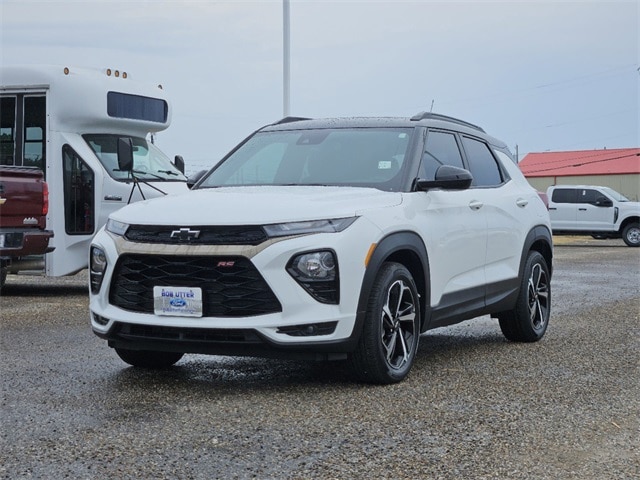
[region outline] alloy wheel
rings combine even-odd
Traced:
[[[400,369],[411,359],[415,343],[413,339],[416,334],[416,308],[414,295],[408,285],[403,280],[395,280],[388,289],[386,300],[382,310],[381,318],[382,324],[381,335],[382,345],[386,361],[391,368]]]
[[[545,327],[548,318],[549,306],[549,285],[547,276],[544,270],[540,264],[536,263],[532,268],[530,277],[528,283],[528,293],[529,315],[532,327],[537,331]]]

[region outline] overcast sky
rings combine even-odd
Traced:
[[[522,158],[527,152],[639,147],[640,23],[639,1],[583,1],[354,1],[290,0],[291,115],[315,117],[342,116],[409,116],[432,107],[434,112],[455,116],[483,126],[489,133],[505,141]],[[171,156],[182,153],[189,169],[213,164],[250,132],[283,116],[283,9],[281,1],[58,1],[0,0],[0,64],[39,63],[123,69],[134,79],[162,84],[173,105],[172,127],[158,135],[156,144]]]

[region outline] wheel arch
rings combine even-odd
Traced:
[[[519,273],[519,279],[523,276],[527,258],[529,252],[533,250],[539,252],[544,258],[549,269],[550,275],[552,275],[553,269],[553,243],[551,231],[545,226],[539,225],[530,230],[530,231],[526,238],[523,248],[520,262]]]
[[[628,217],[627,217],[621,222],[620,227],[618,232],[622,235],[623,232],[626,226],[631,223],[639,223],[640,225],[640,217],[636,216],[630,216]]]
[[[421,322],[421,333],[428,323],[430,299],[429,274],[429,262],[426,248],[423,241],[417,233],[410,231],[403,231],[390,234],[378,242],[368,261],[361,287],[358,303],[354,333],[351,338],[357,342],[361,333],[365,318],[367,306],[373,284],[380,269],[385,262],[395,262],[403,265],[411,273],[420,296]]]

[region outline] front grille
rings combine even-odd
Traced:
[[[124,254],[120,257],[116,265],[112,279],[109,297],[110,303],[125,310],[142,313],[154,313],[153,286],[190,287],[198,287],[202,289],[203,317],[229,317],[252,316],[278,312],[282,311],[281,304],[250,260],[244,257],[188,256]]]
[[[126,239],[133,242],[144,243],[178,244],[201,245],[257,245],[269,239],[262,226],[193,226],[189,227],[177,226],[130,225],[125,234]]]

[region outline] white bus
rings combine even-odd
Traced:
[[[92,237],[106,221],[109,214],[130,202],[162,195],[187,191],[184,163],[179,156],[174,163],[148,140],[155,133],[168,128],[171,120],[171,107],[161,85],[150,85],[133,81],[128,72],[111,69],[102,70],[56,66],[24,66],[0,67],[0,165],[36,166],[43,170],[49,189],[49,212],[47,216],[47,228],[55,233],[49,244],[56,249],[42,258],[23,258],[14,260],[9,268],[10,273],[40,271],[51,277],[73,274],[87,267],[88,250]],[[133,149],[133,168],[124,170],[119,169],[118,146],[123,141]]]

